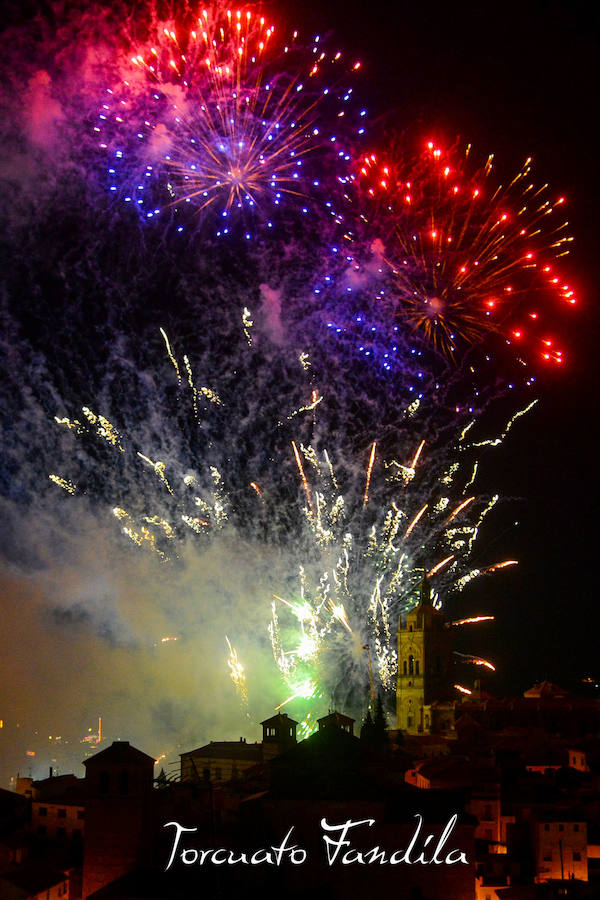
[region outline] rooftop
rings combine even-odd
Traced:
[[[139,764],[151,762],[154,766],[154,758],[130,745],[129,741],[114,741],[111,746],[99,752],[90,758],[83,761],[83,765],[86,767],[91,764],[95,765],[98,763],[108,764],[137,763]]]

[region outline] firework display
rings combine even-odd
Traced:
[[[330,197],[322,191],[331,185],[331,170],[342,182],[349,178],[350,140],[364,133],[365,110],[356,110],[352,101],[353,87],[345,76],[360,69],[360,62],[348,63],[340,50],[331,50],[317,34],[310,47],[303,48],[295,31],[286,43],[279,40],[275,28],[253,10],[202,9],[188,29],[175,22],[159,23],[149,40],[132,47],[128,68],[120,85],[107,88],[95,127],[100,149],[108,154],[107,187],[149,220],[170,209],[183,231],[182,212],[187,204],[198,213],[211,211],[216,237],[227,236],[240,218],[246,225],[246,238],[252,237],[252,220],[272,229],[277,208],[294,199],[299,213],[308,215],[316,198],[334,214]]]
[[[37,142],[36,153],[57,160],[52,191],[14,193],[14,209],[2,208],[6,244],[16,248],[3,273],[5,341],[2,495],[9,530],[23,509],[33,525],[25,559],[48,600],[44,620],[91,638],[90,673],[104,652],[129,654],[161,696],[147,714],[163,724],[163,750],[200,699],[256,721],[267,703],[301,719],[299,734],[308,735],[328,702],[361,716],[378,693],[391,708],[397,679],[397,623],[416,603],[425,580],[451,628],[468,642],[457,655],[456,692],[469,695],[473,678],[495,671],[494,652],[477,646],[477,624],[499,619],[471,585],[517,566],[514,547],[495,548],[489,534],[510,489],[497,489],[487,462],[533,414],[540,384],[569,363],[568,341],[559,336],[561,322],[578,300],[561,272],[571,239],[562,215],[563,198],[533,182],[531,159],[513,178],[498,178],[491,157],[481,167],[472,162],[476,152],[429,142],[408,149],[368,123],[361,63],[326,36],[288,32],[251,6],[232,10],[218,0],[205,8],[166,3],[167,11],[149,2],[100,42],[90,28],[72,56],[62,47],[45,82],[25,69],[22,78],[61,99],[45,139],[65,129],[59,152]],[[169,679],[177,671],[179,698]],[[53,570],[64,559],[65,578]]]
[[[472,564],[484,521],[499,501],[499,497],[476,493],[481,452],[500,446],[515,422],[532,409],[534,402],[513,414],[498,437],[471,440],[476,418],[455,432],[453,442],[429,446],[427,440],[415,438],[404,459],[379,459],[377,441],[371,442],[358,484],[351,460],[338,470],[332,460],[345,455],[336,444],[328,449],[291,439],[286,456],[257,475],[252,466],[262,459],[259,446],[232,470],[224,448],[218,448],[223,463],[211,464],[197,458],[186,438],[185,418],[168,418],[170,404],[155,398],[151,405],[161,411],[161,428],[170,430],[169,464],[150,448],[138,449],[136,437],[123,435],[108,418],[84,407],[82,418],[55,417],[56,428],[69,430],[72,440],[86,444],[83,478],[89,485],[91,472],[97,474],[100,461],[95,448],[108,445],[98,499],[118,503],[111,510],[123,533],[133,544],[168,564],[183,557],[190,542],[210,547],[216,540],[253,539],[259,534],[264,553],[294,535],[295,551],[287,553],[284,582],[290,584],[289,566],[293,564],[299,573],[297,592],[287,597],[273,592],[268,632],[282,683],[279,707],[297,699],[309,703],[301,725],[306,730],[316,711],[310,704],[329,694],[342,681],[354,691],[365,681],[367,661],[371,679],[378,690],[393,691],[396,668],[395,632],[399,616],[414,606],[423,577],[430,581],[437,605],[448,604],[476,578],[517,564],[515,560]],[[227,409],[223,399],[209,387],[196,387],[189,358],[183,355],[183,366],[165,330],[161,330],[172,376],[184,392],[181,405],[190,419],[199,422],[199,398],[203,398],[202,421]],[[279,431],[284,419],[295,433],[303,422],[308,435],[321,434],[321,416],[328,418],[318,391],[313,391],[313,400],[279,419],[272,427]],[[227,635],[231,679],[242,702],[248,703],[247,674]],[[50,480],[71,495],[79,493],[76,482],[51,473]],[[284,500],[292,475],[295,468],[301,497]],[[454,622],[459,625],[490,619],[485,616]],[[121,505],[126,494],[133,499],[134,510]],[[427,425],[417,418],[412,433]],[[474,665],[485,664],[475,656],[469,658]]]
[[[402,157],[386,163],[375,154],[365,157],[360,170],[366,194],[383,205],[390,219],[385,258],[392,280],[386,299],[394,318],[437,352],[453,359],[471,344],[484,344],[493,333],[499,335],[517,351],[560,366],[564,356],[552,333],[557,307],[576,304],[575,290],[562,278],[554,260],[567,254],[571,238],[567,231],[568,223],[559,217],[564,197],[553,198],[548,185],[536,186],[532,178],[532,160],[527,158],[521,170],[504,186],[496,181],[492,155],[480,170],[468,171],[470,146],[462,158],[457,148],[446,150],[429,141],[424,152],[414,164]]]
[[[346,683],[350,672],[364,670],[368,651],[370,677],[375,673],[378,690],[393,690],[397,672],[396,631],[399,616],[417,604],[421,582],[426,578],[434,590],[434,604],[447,604],[475,578],[518,564],[514,559],[474,568],[470,563],[483,522],[500,497],[465,496],[473,487],[479,462],[468,454],[477,446],[498,445],[495,440],[466,444],[467,428],[460,434],[454,447],[430,456],[422,440],[405,464],[394,459],[382,462],[388,489],[378,491],[374,507],[365,515],[376,449],[373,442],[366,469],[366,485],[361,504],[358,494],[343,496],[327,449],[319,455],[312,446],[301,448],[305,465],[309,467],[317,483],[310,486],[298,448],[293,447],[307,502],[304,511],[310,536],[305,562],[300,565],[297,601],[274,595],[270,633],[275,659],[286,683],[294,692],[285,702],[298,697],[308,699],[324,689],[317,676],[320,661],[334,646],[336,662],[344,661],[335,674]],[[487,615],[452,622],[456,626],[494,619]],[[296,628],[282,625],[284,618],[296,622]],[[288,648],[284,633],[296,644]],[[517,412],[508,426],[524,412],[530,408]],[[436,470],[443,459],[447,468]]]

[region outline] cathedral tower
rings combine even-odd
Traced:
[[[412,610],[401,617],[398,630],[397,727],[411,734],[431,733],[433,729],[431,702],[447,700],[451,692],[450,673],[452,659],[451,634],[445,623],[443,613],[432,606],[430,585],[424,577],[420,590],[419,602]]]

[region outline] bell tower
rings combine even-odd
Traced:
[[[418,605],[400,618],[398,632],[397,726],[399,730],[413,734],[432,733],[432,724],[431,702],[445,700],[450,696],[451,634],[445,623],[443,613],[432,605],[430,584],[425,577],[421,584]]]

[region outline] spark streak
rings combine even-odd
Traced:
[[[366,476],[366,481],[363,500],[363,509],[366,508],[369,498],[369,489],[372,471],[374,463],[376,451],[377,443],[375,440],[372,445]]]
[[[292,441],[292,445],[296,462],[298,467],[310,510],[314,515],[314,509],[307,479],[303,467],[302,463],[295,441]]]
[[[405,531],[404,538],[409,537],[414,528],[418,523],[426,511],[428,507],[429,503],[426,503],[416,515],[411,522]]]

